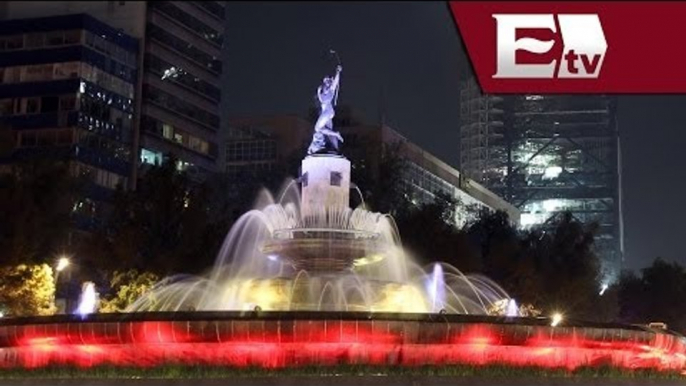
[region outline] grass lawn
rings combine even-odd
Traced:
[[[28,370],[22,368],[0,369],[0,379],[24,379],[28,378],[49,379],[197,379],[216,379],[240,377],[273,377],[306,376],[320,377],[335,376],[400,376],[427,377],[436,376],[440,377],[489,378],[599,378],[648,379],[663,380],[670,379],[686,381],[686,377],[679,372],[661,372],[653,370],[627,370],[608,367],[587,367],[574,370],[525,367],[512,367],[500,365],[475,366],[463,365],[408,367],[371,366],[299,367],[279,369],[243,368],[212,366],[198,366],[167,365],[147,368],[129,367],[99,366],[90,368],[68,367],[47,367]]]

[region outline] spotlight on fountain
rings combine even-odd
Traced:
[[[605,292],[606,292],[609,287],[607,283],[603,284],[599,293],[600,296],[603,296]]]
[[[553,327],[555,327],[561,323],[563,319],[563,315],[560,313],[554,313],[552,316],[550,325]]]

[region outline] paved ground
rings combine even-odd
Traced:
[[[467,378],[447,377],[411,377],[363,376],[357,377],[343,376],[341,377],[255,377],[201,380],[197,379],[185,380],[153,379],[102,379],[98,380],[76,379],[72,380],[62,379],[0,379],[0,385],[33,386],[73,385],[80,386],[183,386],[221,386],[225,385],[236,386],[385,386],[506,386],[547,385],[563,386],[567,385],[620,386],[647,385],[686,385],[686,380],[633,379],[621,378],[614,379],[600,378],[520,378],[511,379],[472,377]]]

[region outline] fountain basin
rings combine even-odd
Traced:
[[[147,367],[168,364],[278,368],[311,365],[330,366],[348,364],[403,366],[469,364],[476,366],[494,364],[573,369],[582,366],[611,366],[628,369],[650,368],[660,370],[680,370],[684,368],[686,348],[683,338],[669,333],[630,325],[572,322],[552,328],[547,318],[510,318],[486,316],[341,312],[180,312],[170,313],[94,314],[83,320],[72,315],[1,320],[0,325],[0,367],[33,368],[54,365],[89,367],[103,365]]]

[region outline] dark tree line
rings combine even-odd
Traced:
[[[643,269],[639,273],[629,272],[624,272],[614,289],[617,293],[620,313],[620,320],[627,323],[639,323],[662,322],[667,324],[670,329],[686,334],[686,295],[686,268],[675,262],[668,262],[658,257],[652,265]]]

